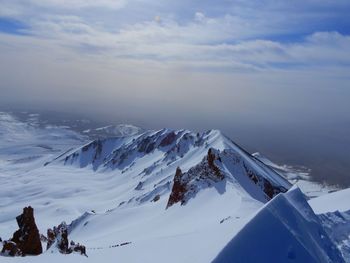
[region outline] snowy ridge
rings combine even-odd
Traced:
[[[200,190],[202,188],[215,186],[221,195],[225,190],[225,184],[233,184],[237,190],[243,192],[261,202],[265,203],[279,193],[288,191],[289,185],[285,184],[288,188],[281,185],[277,185],[273,182],[269,181],[269,177],[265,177],[265,173],[260,173],[261,170],[254,170],[255,167],[250,166],[251,163],[247,162],[242,156],[232,149],[226,149],[220,152],[220,151],[210,148],[207,154],[199,164],[193,167],[183,174],[180,168],[178,168],[175,175],[172,189],[167,206],[167,208],[180,201],[181,205],[186,204],[189,199],[194,197]],[[222,184],[218,185],[218,182],[223,182],[224,186],[222,188]]]
[[[227,245],[212,262],[268,262],[272,259],[276,262],[287,262],[289,261],[317,263],[338,262],[345,262],[340,252],[334,244],[324,229],[320,220],[314,213],[300,190],[295,187],[287,193],[279,195],[263,207],[254,217]]]
[[[120,138],[112,138],[94,141],[60,159],[66,165],[74,165],[80,167],[92,166],[93,169],[102,172],[106,170],[119,170],[124,174],[133,174],[133,179],[138,179],[131,191],[134,197],[128,200],[124,200],[121,205],[133,202],[141,203],[158,199],[163,195],[170,195],[170,190],[174,190],[174,184],[173,180],[176,168],[180,166],[183,171],[189,170],[186,185],[187,191],[185,199],[189,199],[191,195],[195,195],[204,185],[213,186],[212,182],[217,182],[225,179],[231,183],[235,184],[238,189],[242,189],[261,202],[266,202],[280,192],[285,192],[291,185],[275,171],[250,155],[217,130],[213,130],[202,133],[195,133],[185,130],[176,130],[163,129],[158,131],[149,131],[140,135]],[[212,149],[215,161],[222,176],[213,181],[214,176],[208,179],[197,174],[209,176],[208,161],[208,150]],[[188,201],[182,200],[180,203],[184,204]],[[215,152],[222,149],[221,153]],[[195,185],[202,184],[202,186]]]

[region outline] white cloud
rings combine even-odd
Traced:
[[[201,12],[196,12],[195,15],[195,21],[201,22],[205,21],[205,15]]]
[[[209,16],[205,11],[195,11],[186,19],[163,13],[154,13],[146,19],[132,23],[118,23],[113,27],[100,22],[101,17],[92,19],[79,9],[86,7],[106,7],[118,9],[133,2],[124,0],[103,0],[99,1],[85,0],[28,0],[30,4],[24,5],[17,1],[0,0],[7,9],[3,9],[5,14],[17,16],[28,24],[28,29],[22,29],[31,36],[20,36],[9,38],[4,35],[0,36],[0,41],[4,44],[11,45],[15,38],[26,39],[25,47],[16,47],[24,49],[41,42],[45,46],[51,46],[48,50],[43,51],[55,54],[55,50],[66,50],[68,54],[76,54],[70,58],[74,60],[78,56],[94,56],[97,61],[112,60],[152,61],[159,65],[179,64],[194,68],[233,70],[255,71],[259,70],[302,67],[348,67],[350,63],[349,36],[334,32],[316,32],[303,39],[293,42],[284,42],[263,39],[262,34],[275,34],[286,30],[285,22],[278,27],[276,21],[282,21],[284,15],[289,18],[289,14],[274,14],[270,10],[283,10],[289,5],[284,2],[274,6],[271,1],[265,1],[266,8],[263,4],[236,2],[237,8],[234,12],[222,14],[218,16]],[[47,12],[39,13],[35,16],[28,16],[39,6],[48,8]],[[71,12],[57,12],[59,8],[75,9]],[[257,6],[261,6],[263,16],[258,12],[252,13]],[[271,19],[264,19],[266,14],[272,14]],[[61,53],[57,52],[58,60]],[[138,0],[140,4],[145,2]],[[18,15],[22,12],[27,14]]]
[[[125,6],[128,0],[26,0],[25,2],[18,0],[2,0],[3,4],[11,5],[17,4],[17,6],[36,7],[60,8],[67,9],[79,9],[93,7],[99,7],[117,9],[121,8]]]

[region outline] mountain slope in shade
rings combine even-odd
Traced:
[[[310,205],[318,216],[324,226],[326,231],[333,241],[338,247],[341,251],[345,260],[350,263],[350,202],[349,204],[350,196],[350,188],[339,191],[334,192],[309,200]]]
[[[308,204],[300,189],[295,187],[288,192],[279,195],[264,206],[224,248],[213,261],[213,263],[236,262],[271,262],[271,258],[275,262],[308,262],[312,263],[345,262],[340,252],[331,240],[319,219]]]
[[[318,216],[324,227],[327,233],[332,240],[337,246],[341,252],[346,262],[350,262],[350,210],[342,212],[337,211],[333,212],[329,212],[322,214],[318,215]]]

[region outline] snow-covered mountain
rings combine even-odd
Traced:
[[[261,155],[251,155],[218,130],[196,133],[186,130],[141,131],[123,136],[103,137],[89,142],[90,137],[75,132],[66,127],[31,125],[3,112],[0,121],[0,201],[0,237],[4,240],[9,239],[18,227],[15,219],[26,206],[34,207],[35,221],[39,232],[47,237],[42,237],[43,249],[53,228],[62,241],[62,226],[66,227],[69,238],[85,245],[88,258],[75,254],[63,257],[66,262],[114,262],[116,258],[122,262],[212,262],[232,262],[232,256],[250,253],[251,259],[243,262],[269,262],[275,259],[281,262],[304,262],[308,259],[318,262],[342,262],[350,252],[348,236],[331,233],[330,228],[335,227],[344,230],[350,221],[344,214],[339,215],[332,211],[315,214],[311,207],[317,207],[319,198],[334,200],[333,194],[325,195],[310,200],[311,208],[307,203],[309,198],[304,196],[298,188],[290,189],[296,178],[303,186],[305,182],[317,186],[309,181],[305,174],[295,175],[299,172],[276,164]],[[24,262],[52,262],[61,261],[63,256],[54,245],[38,257],[26,257]],[[2,262],[22,260],[2,256]],[[350,210],[346,205],[342,214]],[[286,242],[276,242],[282,239]]]
[[[144,130],[141,128],[133,125],[127,124],[120,124],[116,125],[110,125],[102,127],[94,128],[87,129],[83,131],[83,134],[90,136],[88,137],[96,138],[117,137],[123,137],[135,135],[142,133]]]
[[[149,131],[140,135],[117,138],[99,139],[91,142],[72,152],[60,157],[56,162],[79,167],[90,167],[101,172],[111,170],[115,170],[132,175],[130,181],[135,181],[135,187],[129,191],[134,192],[133,196],[134,200],[143,201],[170,195],[170,199],[177,195],[182,190],[181,199],[175,198],[183,204],[201,189],[207,187],[214,187],[217,183],[234,184],[238,191],[244,191],[254,198],[262,202],[266,202],[281,192],[286,192],[291,185],[288,181],[272,169],[239,147],[219,131],[213,130],[202,133],[195,133],[185,130],[176,131],[167,129],[156,131]],[[175,172],[177,169],[186,172]],[[171,201],[168,206],[172,205],[175,201]],[[129,202],[132,200],[124,200]]]

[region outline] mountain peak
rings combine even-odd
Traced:
[[[182,173],[181,169],[178,167],[174,177],[172,190],[168,201],[167,208],[176,203],[180,203],[182,205],[186,204],[189,199],[193,197],[202,189],[214,186],[217,183],[225,180],[225,182],[241,186],[236,190],[243,192],[260,201],[265,202],[269,200],[279,193],[288,191],[283,185],[277,185],[264,176],[264,174],[260,171],[255,169],[232,149],[226,149],[221,151],[211,148],[210,147],[207,154],[199,164],[189,169],[186,173]]]

